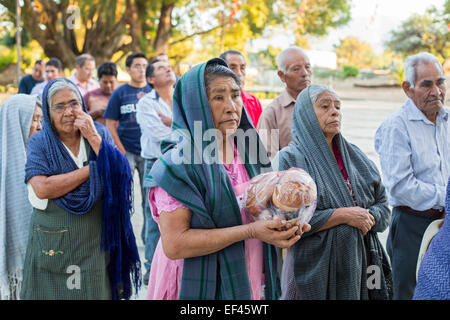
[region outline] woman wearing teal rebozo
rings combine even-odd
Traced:
[[[154,218],[159,222],[161,238],[155,253],[150,275],[148,299],[263,299],[278,299],[280,291],[276,265],[277,257],[274,245],[287,248],[300,239],[302,232],[308,230],[309,225],[302,226],[277,220],[252,222],[245,214],[236,198],[237,185],[244,183],[254,176],[271,169],[267,155],[242,105],[239,80],[222,59],[213,59],[191,69],[179,80],[175,89],[173,111],[174,117],[172,126],[175,138],[162,144],[163,156],[155,163],[148,178],[152,186],[149,193],[149,199]],[[174,210],[167,210],[157,202],[166,196],[171,197],[166,203],[173,201],[179,203]],[[239,133],[247,133],[248,140],[237,138]],[[216,138],[211,138],[211,132],[216,132]],[[163,190],[163,194],[159,193],[153,189]],[[287,230],[279,231],[284,226]],[[174,275],[170,270],[177,270]]]

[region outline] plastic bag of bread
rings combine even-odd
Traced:
[[[293,221],[298,218],[302,224],[309,222],[315,210],[317,201],[317,191],[316,184],[307,172],[298,168],[292,168],[286,171],[272,172],[259,175],[251,179],[245,195],[245,206],[248,213],[256,220],[265,220],[280,219],[288,221]]]

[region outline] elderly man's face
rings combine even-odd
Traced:
[[[416,106],[429,118],[430,115],[433,119],[442,108],[444,104],[445,94],[446,92],[445,79],[439,68],[433,63],[419,63],[416,67],[416,79],[414,88],[411,88],[408,82],[403,82],[402,86],[407,96],[412,99]]]
[[[73,110],[75,109],[80,110],[82,107],[78,97],[76,93],[69,89],[61,89],[54,94],[51,100],[51,117],[52,123],[59,135],[71,135],[76,133],[78,129],[76,129],[74,125],[75,117]]]
[[[242,89],[243,88],[245,83],[246,69],[246,64],[243,56],[242,56],[238,54],[227,54],[226,57],[226,62],[231,70],[237,75],[240,80],[241,84]]]
[[[286,71],[282,72],[281,70],[277,71],[280,78],[286,85],[290,93],[295,93],[294,99],[296,99],[298,94],[304,89],[311,84],[311,79],[312,71],[310,63],[308,58],[304,56],[301,52],[297,51],[290,51],[285,58],[285,63]]]
[[[88,81],[92,78],[95,73],[96,69],[95,61],[90,60],[86,60],[83,66],[76,66],[76,71],[77,69],[76,75],[78,79],[80,82],[84,82]]]

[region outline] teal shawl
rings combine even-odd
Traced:
[[[302,168],[308,172],[316,183],[318,192],[317,207],[310,222],[311,231],[303,234],[301,239],[289,250],[293,255],[293,271],[295,278],[296,294],[282,292],[284,296],[294,296],[298,299],[368,299],[374,297],[389,298],[389,290],[383,284],[389,285],[389,279],[381,279],[383,287],[376,292],[369,292],[367,285],[367,267],[372,264],[377,264],[382,270],[386,270],[386,278],[390,276],[389,266],[382,263],[387,258],[377,236],[377,232],[382,232],[387,228],[391,215],[388,205],[384,187],[377,167],[358,147],[350,143],[339,133],[334,139],[338,146],[353,189],[356,205],[370,210],[376,223],[364,238],[360,230],[345,224],[318,232],[337,208],[355,206],[351,195],[332,152],[321,129],[313,108],[310,96],[312,85],[299,94],[294,108],[292,133],[293,141],[278,154],[280,171],[295,167]],[[369,255],[368,262],[365,247]]]
[[[159,186],[176,199],[187,206],[192,211],[191,228],[200,229],[226,228],[242,224],[241,215],[231,181],[222,165],[212,158],[219,156],[211,150],[217,150],[217,143],[208,139],[200,140],[208,129],[215,129],[205,89],[205,67],[210,64],[220,64],[227,66],[222,59],[214,59],[190,69],[177,83],[174,93],[172,135],[171,141],[163,141],[161,148],[163,155],[154,165],[148,177],[151,187]],[[209,255],[184,259],[179,299],[251,299],[250,285],[246,266],[244,240]],[[250,178],[272,168],[266,152],[258,137],[255,152],[248,152],[250,143],[239,140],[235,141]],[[266,299],[276,299],[279,295],[279,285],[276,269],[276,252],[273,246],[264,244],[265,277],[266,281],[265,295]],[[252,125],[244,108],[239,128],[257,136],[256,131]],[[184,160],[182,164],[176,161],[181,153]],[[203,155],[204,161],[193,162]]]

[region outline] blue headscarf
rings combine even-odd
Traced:
[[[450,248],[449,244],[450,240],[450,177],[449,179],[447,189],[446,204],[445,208],[446,212],[443,226],[441,228],[432,240],[428,249],[421,263],[419,268],[417,285],[415,290],[414,299],[419,300],[450,300]]]
[[[114,145],[113,140],[107,129],[102,124],[94,122],[96,129],[102,139],[98,158],[91,149],[89,160],[89,179],[67,194],[54,200],[59,207],[70,214],[82,215],[90,211],[103,196],[102,223],[102,235],[101,248],[110,253],[110,275],[112,287],[112,299],[119,299],[119,286],[123,286],[123,298],[128,299],[131,293],[131,282],[130,275],[132,275],[136,293],[140,285],[140,261],[130,219],[130,215],[132,208],[132,174],[127,160]],[[42,103],[44,123],[42,130],[32,136],[29,142],[25,172],[25,184],[34,176],[39,175],[49,176],[58,175],[74,171],[78,168],[61,141],[51,121],[48,94],[53,85],[58,85],[65,82],[67,88],[76,92],[81,99],[83,112],[87,112],[84,101],[77,87],[69,80],[62,77],[49,82],[44,89]]]

